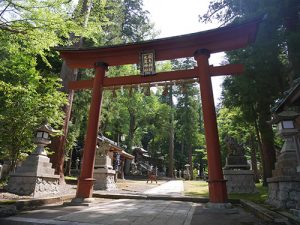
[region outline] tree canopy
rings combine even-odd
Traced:
[[[259,16],[265,15],[258,32],[256,42],[252,45],[245,49],[233,51],[226,54],[229,63],[243,63],[246,69],[243,76],[227,77],[223,83],[222,106],[228,109],[241,111],[230,119],[235,122],[240,116],[251,128],[255,134],[257,143],[260,148],[263,168],[263,177],[265,183],[267,178],[272,176],[272,169],[274,168],[275,158],[274,136],[271,125],[267,122],[271,120],[271,107],[288,87],[294,79],[300,75],[299,70],[299,43],[295,42],[295,37],[299,38],[300,33],[299,6],[299,1],[290,0],[286,1],[235,1],[227,0],[221,1],[217,0],[211,2],[207,13],[199,16],[200,21],[207,22],[215,19],[225,24],[235,23]],[[242,125],[232,125],[230,133]],[[239,137],[240,142],[245,142],[244,137]],[[224,109],[221,109],[221,115],[224,116]],[[252,134],[248,130],[247,135]]]

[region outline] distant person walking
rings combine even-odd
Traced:
[[[150,179],[151,183],[154,181],[157,183],[157,167],[153,168],[153,166],[150,166],[150,169],[148,171],[148,176],[147,183],[148,183]]]

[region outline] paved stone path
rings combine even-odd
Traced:
[[[216,210],[206,209],[205,205],[198,203],[174,201],[170,200],[148,200],[126,199],[115,200],[96,198],[96,202],[90,206],[53,206],[41,207],[35,210],[24,212],[16,216],[0,219],[0,225],[37,225],[41,224],[46,225],[200,225],[215,225],[219,224],[226,225],[261,225],[262,223],[252,215],[241,208],[237,207],[233,210]],[[143,193],[153,195],[182,195],[183,191],[183,182],[179,180],[167,182]]]
[[[41,210],[26,212],[17,216],[8,218],[8,220],[0,222],[0,224],[8,225],[13,224],[17,225],[22,224],[54,224],[67,225],[76,224],[84,225],[82,224],[90,225],[94,224],[101,225],[189,225],[195,208],[194,203],[188,202],[167,201],[159,200],[133,200],[124,199],[120,200],[115,200],[98,204],[78,211],[72,212],[66,207],[55,208],[42,211]]]
[[[144,194],[159,195],[163,195],[182,196],[183,194],[184,189],[184,185],[182,180],[174,180],[164,183],[157,187],[151,189],[144,192]]]
[[[162,224],[171,225],[183,225],[187,220],[187,225],[190,222],[193,214],[193,204],[186,202],[180,202],[156,200],[148,201],[150,200],[127,200],[118,200],[88,209],[81,212],[73,213],[63,216],[56,219],[60,220],[95,223],[95,224],[116,225],[118,224],[123,225],[164,225]]]
[[[231,210],[220,210],[208,209],[202,204],[187,202],[182,202],[166,200],[130,200],[126,199],[118,200],[97,200],[99,202],[90,207],[76,206],[63,206],[45,207],[41,209],[25,212],[13,217],[9,217],[4,219],[0,219],[0,224],[7,225],[201,225],[250,225],[262,225],[264,224],[257,218],[238,206]]]

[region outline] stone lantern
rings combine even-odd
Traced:
[[[44,147],[51,143],[50,139],[50,135],[56,132],[51,126],[45,124],[38,128],[35,136],[34,141],[37,146],[34,152],[30,155],[27,158],[20,167],[17,167],[15,172],[10,175],[7,187],[6,188],[8,192],[14,193],[20,195],[28,195],[34,197],[38,197],[53,196],[59,194],[59,175],[55,175],[50,160],[47,155]]]
[[[47,154],[45,150],[45,146],[49,145],[51,143],[50,136],[51,135],[55,133],[57,133],[57,131],[55,130],[50,126],[46,124],[44,124],[37,129],[36,136],[34,140],[34,141],[37,146],[35,150],[34,154],[40,155],[44,155],[46,156]]]
[[[182,171],[180,170],[178,171],[179,179],[183,178],[182,177]]]
[[[177,169],[174,169],[174,178],[177,179]]]
[[[191,179],[190,170],[190,164],[187,164],[183,166],[185,167],[184,171],[184,179],[186,180],[190,180]]]
[[[283,138],[284,142],[282,148],[275,164],[275,168],[272,172],[272,177],[267,179],[268,185],[268,198],[267,202],[272,205],[279,208],[296,208],[297,200],[300,199],[300,182],[298,158],[299,158],[299,143],[298,138],[299,130],[296,126],[295,122],[295,118],[300,114],[295,112],[286,110],[278,113],[272,122],[277,124],[278,134]]]
[[[112,191],[117,190],[116,181],[116,173],[118,170],[123,171],[124,160],[127,159],[131,160],[135,157],[127,153],[121,148],[119,147],[117,143],[107,138],[100,133],[97,138],[97,145],[95,161],[94,168],[94,173],[93,175],[95,180],[94,189],[97,190],[105,190]],[[113,164],[115,167],[114,169]]]

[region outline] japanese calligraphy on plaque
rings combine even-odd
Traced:
[[[150,75],[154,75],[156,73],[155,68],[155,52],[153,51],[145,51],[140,53],[140,65],[141,75],[145,76]]]

